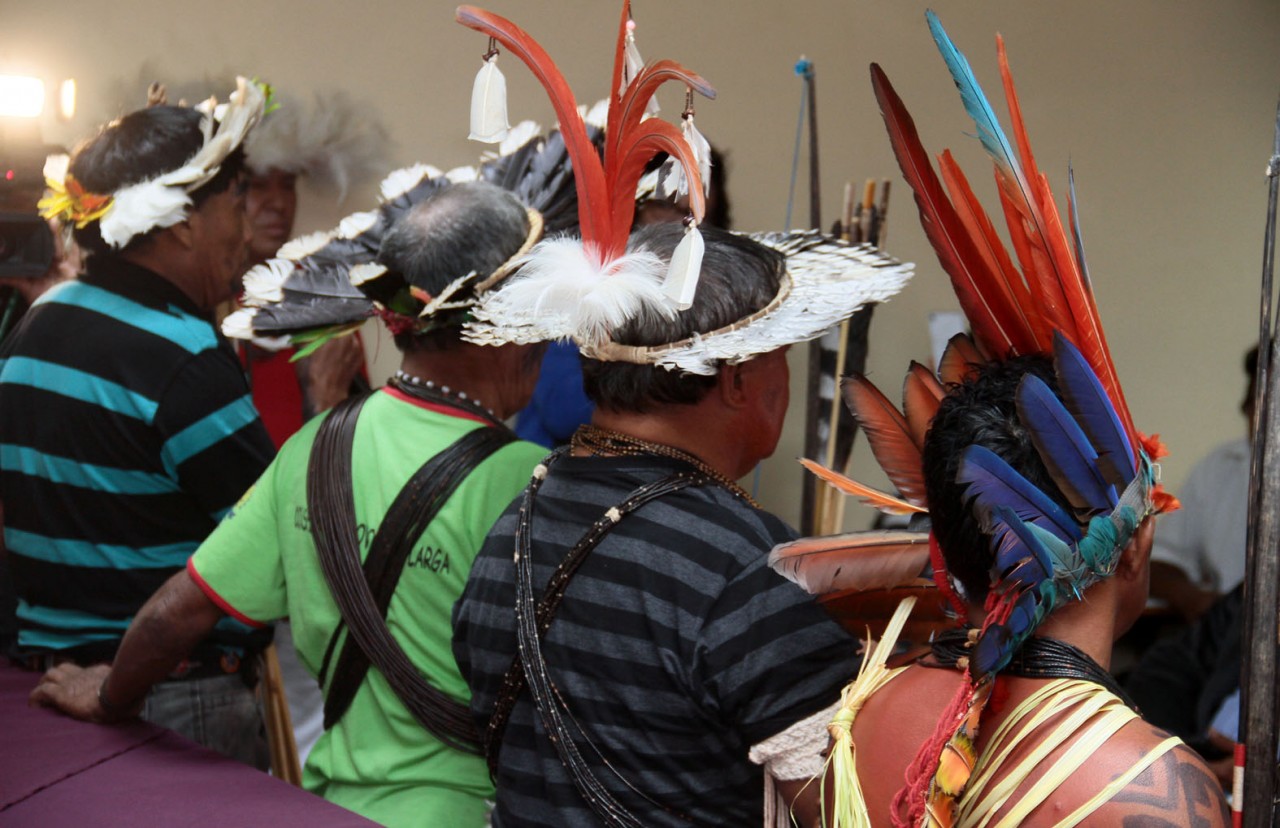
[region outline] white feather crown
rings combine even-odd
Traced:
[[[53,194],[40,202],[41,214],[47,218],[56,217],[80,227],[97,220],[103,241],[113,249],[123,248],[133,238],[154,229],[168,227],[183,221],[192,202],[190,194],[217,176],[223,162],[241,145],[264,112],[266,94],[258,84],[240,76],[227,104],[220,105],[212,98],[194,107],[201,113],[202,147],[179,168],[149,179],[128,185],[110,194],[87,194],[68,172],[65,157],[51,157],[45,167],[46,183]]]

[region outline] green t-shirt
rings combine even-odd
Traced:
[[[299,660],[315,675],[340,616],[323,578],[310,531],[305,482],[309,455],[320,420],[315,418],[289,440],[253,488],[192,556],[191,570],[209,596],[236,617],[261,623],[289,616]],[[371,668],[343,719],[321,737],[308,757],[303,782],[307,789],[378,822],[390,825],[482,825],[492,789],[484,759],[445,746],[417,723],[376,668]],[[437,689],[465,703],[470,695],[451,654],[451,611],[466,582],[470,566],[492,524],[523,488],[546,450],[519,440],[500,449],[472,472],[445,504],[409,556],[386,617],[391,633]],[[481,422],[431,408],[392,391],[382,391],[366,402],[355,429],[353,476],[358,536],[364,554],[391,502],[414,472],[425,462]]]

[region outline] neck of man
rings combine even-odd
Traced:
[[[1113,648],[1116,635],[1116,612],[1114,584],[1103,580],[1090,588],[1083,599],[1070,601],[1050,615],[1036,631],[1036,636],[1052,638],[1071,645],[1085,653],[1104,669],[1110,670]]]
[[[444,351],[417,351],[403,354],[400,366],[402,371],[423,381],[431,381],[438,388],[447,387],[451,393],[465,393],[467,398],[489,409],[500,419],[506,419],[516,413],[527,404],[527,395],[521,389],[524,382],[521,372],[522,362],[508,351],[510,346],[497,347],[481,346],[460,342]]]
[[[702,402],[691,405],[670,405],[644,413],[627,412],[597,408],[591,422],[599,428],[619,432],[630,437],[675,448],[695,457],[717,472],[735,480],[743,476],[754,464],[746,461],[742,447],[734,438],[734,430],[713,403],[711,394]]]
[[[144,268],[160,276],[174,285],[198,307],[207,312],[212,310],[218,301],[211,301],[206,294],[208,288],[200,280],[183,268],[173,266],[173,262],[154,241],[135,250],[130,250],[119,254],[121,259]]]

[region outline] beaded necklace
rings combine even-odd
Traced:
[[[423,380],[402,370],[397,370],[394,376],[387,383],[407,395],[423,401],[451,407],[470,414],[478,415],[494,425],[503,425],[502,421],[492,409],[486,407],[477,399],[471,398],[463,391],[452,391],[449,386],[437,385],[432,380]]]
[[[712,481],[718,484],[754,508],[761,508],[748,492],[735,481],[714,469],[694,455],[669,445],[653,442],[588,424],[580,427],[573,435],[570,442],[573,449],[588,452],[595,455],[631,456],[654,455],[678,460],[692,466]]]

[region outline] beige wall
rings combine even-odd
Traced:
[[[1061,194],[1068,158],[1074,163],[1095,287],[1119,369],[1138,425],[1162,432],[1174,453],[1165,465],[1166,479],[1176,484],[1214,443],[1242,432],[1240,356],[1255,336],[1267,164],[1280,75],[1280,7],[1272,0],[1081,0],[1058,2],[936,0],[934,6],[992,94],[998,86],[993,35],[1004,33],[1038,160]],[[699,124],[712,141],[728,150],[735,217],[739,229],[779,228],[784,218],[799,93],[792,63],[803,53],[817,64],[825,214],[834,217],[845,178],[890,177],[897,182],[887,247],[918,266],[915,283],[875,315],[870,372],[888,389],[896,386],[908,360],[927,356],[926,314],[954,306],[944,278],[925,242],[891,156],[867,78],[868,62],[879,61],[916,117],[927,147],[954,149],[982,194],[992,195],[979,147],[923,22],[924,4],[894,0],[634,0],[642,55],[680,59],[717,85],[720,100],[699,106]],[[188,78],[232,69],[265,77],[284,90],[306,94],[339,86],[364,97],[381,115],[395,140],[395,162],[429,161],[441,167],[470,161],[479,148],[465,141],[468,95],[485,40],[451,22],[453,5],[439,0],[161,2],[157,0],[46,3],[0,0],[0,70],[79,78],[82,114],[70,124],[46,123],[46,139],[71,142],[101,113],[122,111],[125,102],[105,100],[138,77],[141,64]],[[601,0],[493,0],[491,8],[515,19],[543,42],[584,100],[604,93],[618,4]],[[797,513],[801,360],[796,359],[794,410],[778,454],[762,470],[762,499],[791,520]],[[509,58],[502,63],[511,87],[512,117],[551,120],[550,107],[522,68]],[[327,227],[342,211],[311,201],[300,230]],[[859,445],[855,467],[870,481],[876,476]],[[388,344],[377,354],[380,374],[393,362]],[[678,92],[666,95],[668,114],[679,109]],[[852,508],[851,525],[865,517]]]

